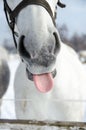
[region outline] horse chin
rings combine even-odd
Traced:
[[[26,74],[29,80],[33,81],[33,77],[34,73],[33,75],[26,67]],[[53,78],[55,78],[57,73],[57,70],[55,69],[51,72],[49,73],[51,73]]]

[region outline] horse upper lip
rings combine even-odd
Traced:
[[[26,67],[26,73],[29,80],[33,81],[33,75]],[[54,77],[55,77],[57,73],[56,69],[55,69],[51,72],[54,79]]]

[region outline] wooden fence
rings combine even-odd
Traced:
[[[1,118],[0,123],[0,130],[86,130],[86,123],[76,122],[60,122],[46,121],[37,121],[33,120],[35,121],[29,120],[4,120],[4,119],[2,120]]]

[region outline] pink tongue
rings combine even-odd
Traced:
[[[44,93],[50,91],[52,89],[53,85],[53,78],[51,73],[45,73],[47,74],[34,75],[33,74],[33,79],[36,86],[39,91]]]

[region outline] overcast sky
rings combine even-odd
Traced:
[[[57,11],[58,11],[57,19],[57,23],[60,25],[61,25],[65,23],[68,27],[70,33],[72,36],[72,33],[76,32],[80,34],[85,33],[86,35],[86,0],[61,0],[62,2],[66,4],[66,8],[62,9],[60,8],[59,7]]]

